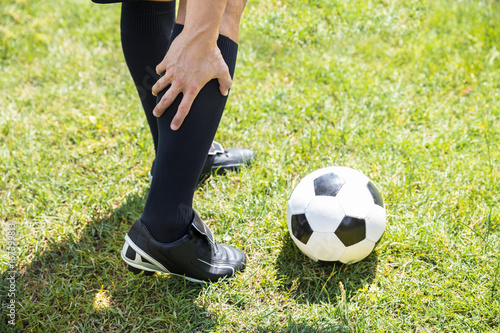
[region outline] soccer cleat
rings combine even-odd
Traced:
[[[170,243],[159,243],[150,234],[146,227],[140,219],[135,222],[125,238],[125,242],[121,254],[122,258],[129,266],[129,270],[136,274],[144,271],[144,275],[151,275],[156,271],[181,276],[192,282],[205,282],[216,281],[221,278],[233,276],[236,272],[244,269],[246,264],[246,256],[241,250],[215,242],[211,231],[195,212],[193,220],[186,235],[177,241]]]
[[[207,175],[214,172],[219,175],[223,174],[228,171],[237,171],[241,166],[250,164],[255,156],[254,152],[252,150],[244,148],[234,148],[224,149],[221,144],[217,142],[213,142],[208,154],[204,167],[202,171],[202,175]]]
[[[220,143],[214,141],[208,153],[207,159],[203,168],[200,178],[202,180],[207,178],[212,172],[221,175],[229,171],[237,171],[242,165],[248,165],[253,161],[255,154],[252,150],[245,148],[232,148],[224,149]],[[154,160],[151,169],[151,171],[147,174],[151,182],[155,164]]]

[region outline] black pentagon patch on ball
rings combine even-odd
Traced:
[[[292,232],[295,237],[304,244],[308,244],[307,243],[313,232],[313,231],[308,222],[306,218],[305,214],[299,214],[295,215],[293,215],[292,214],[291,221]]]
[[[314,180],[314,188],[316,196],[336,196],[342,187],[345,183],[345,180],[340,177],[334,173],[329,173],[324,175],[320,176]]]
[[[355,218],[346,216],[344,218],[335,232],[335,233],[345,246],[350,246],[355,244],[365,239],[366,237],[366,223],[364,219]]]
[[[370,180],[367,185],[367,187],[372,196],[373,199],[375,204],[380,206],[380,207],[384,208],[384,206],[383,199],[381,194],[376,187]]]

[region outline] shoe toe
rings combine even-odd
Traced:
[[[211,158],[207,159],[207,163],[205,169],[214,171],[218,174],[223,174],[227,171],[237,171],[240,167],[251,164],[255,157],[255,153],[251,150],[246,148],[229,148],[224,151],[224,153],[221,153],[211,156]]]
[[[215,281],[222,277],[232,277],[236,273],[245,269],[246,265],[246,257],[244,253],[240,250],[223,244],[217,244],[218,252],[212,259],[210,266],[210,276],[208,280]]]
[[[228,148],[230,149],[226,149],[227,159],[233,163],[234,164],[238,163],[242,165],[247,165],[251,164],[251,163],[255,157],[255,153],[250,149],[244,148]]]
[[[223,250],[225,259],[225,261],[230,262],[236,270],[241,270],[245,267],[246,263],[246,256],[243,251],[240,250],[227,245],[219,244],[219,247]]]

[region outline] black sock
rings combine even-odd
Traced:
[[[163,59],[167,51],[172,30],[175,20],[175,1],[167,2],[142,1],[140,2],[126,2],[122,3],[121,19],[121,36],[123,53],[128,67],[135,84],[145,112],[152,136],[156,153],[158,145],[158,132],[157,121],[152,112],[156,104],[156,97],[152,95],[151,89],[159,77],[156,73],[155,68]]]
[[[214,79],[207,83],[202,89],[196,98],[188,114],[179,130],[173,132],[170,128],[170,124],[179,105],[182,95],[178,97],[158,120],[159,134],[159,145],[151,187],[141,219],[155,239],[160,242],[171,242],[180,238],[186,233],[193,216],[192,200],[207,154],[217,130],[228,97],[220,93],[218,80]],[[217,42],[232,77],[234,71],[238,46],[235,42],[224,36],[220,36]],[[175,24],[172,40],[182,31],[183,26]],[[159,101],[164,92],[157,97]]]

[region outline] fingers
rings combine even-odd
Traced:
[[[195,99],[203,85],[192,85],[184,90],[182,89],[183,85],[173,79],[174,83],[170,83],[171,80],[165,80],[157,85],[158,93],[160,92],[165,84],[172,84],[166,87],[167,90],[155,107],[153,111],[154,116],[161,117],[167,108],[174,102],[178,95],[182,93],[183,95],[182,99],[178,107],[170,126],[172,130],[176,131],[180,128],[185,119],[188,114]],[[232,80],[228,70],[218,78],[220,92],[223,96],[227,96],[232,85]]]
[[[166,55],[165,57],[160,64],[159,62],[159,64],[156,67],[156,72],[159,76],[160,75],[166,71]]]
[[[228,96],[229,92],[229,90],[231,87],[233,82],[232,81],[230,74],[228,70],[227,70],[223,73],[222,77],[218,78],[219,84],[219,89],[222,95],[224,96]]]
[[[164,73],[166,74],[159,78],[157,82],[153,85],[152,89],[152,93],[154,96],[158,96],[158,94],[170,85],[172,82],[173,75],[171,71],[169,71]]]
[[[189,112],[197,93],[193,94],[186,94],[184,95],[175,115],[171,123],[170,128],[174,131],[178,130]]]
[[[197,95],[207,82],[215,78],[218,80],[220,93],[224,96],[227,96],[232,85],[232,80],[227,65],[224,61],[219,49],[215,46],[213,51],[200,53],[206,55],[212,55],[209,57],[205,56],[201,57],[198,50],[187,49],[186,54],[175,52],[172,46],[165,59],[157,66],[156,71],[159,73],[164,73],[152,88],[153,95],[157,96],[164,92],[153,111],[154,116],[161,117],[164,113],[182,92],[182,99],[171,122],[170,127],[174,131],[179,129],[183,123]],[[193,48],[197,45],[187,43]],[[166,58],[170,55],[173,60]]]
[[[153,111],[154,116],[161,117],[165,111],[175,100],[179,94],[183,93],[182,99],[178,107],[175,115],[171,123],[171,129],[175,131],[179,129],[190,110],[193,103],[201,88],[202,87],[194,86],[194,85],[184,91],[180,88],[178,88],[183,86],[178,84],[177,85],[175,81],[167,90],[155,107]]]
[[[166,109],[172,104],[181,91],[180,90],[177,86],[171,85],[162,97],[155,107],[153,111],[153,115],[157,117],[161,117]]]

